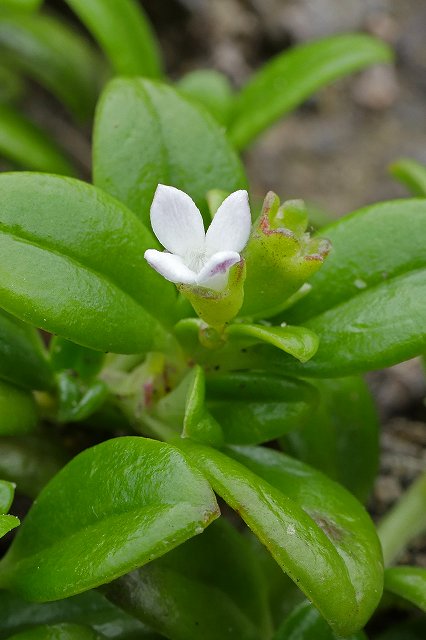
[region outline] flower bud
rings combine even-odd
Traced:
[[[279,312],[285,303],[322,264],[330,249],[330,244],[326,239],[313,238],[306,232],[308,217],[304,203],[300,200],[290,200],[280,205],[280,200],[276,194],[269,192],[265,199],[261,214],[254,224],[251,236],[243,254],[246,261],[247,274],[245,284],[244,302],[239,315],[247,317],[267,317]]]

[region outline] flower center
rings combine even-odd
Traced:
[[[197,273],[203,268],[206,263],[208,258],[206,254],[206,250],[204,248],[203,250],[191,251],[187,253],[183,258],[185,265],[193,271]]]

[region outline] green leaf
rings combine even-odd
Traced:
[[[20,523],[19,519],[10,515],[6,515],[12,503],[14,495],[15,485],[11,483],[0,480],[0,538],[7,534],[8,532],[17,527]]]
[[[207,211],[206,195],[209,190],[220,189],[230,192],[245,187],[246,182],[241,163],[229,144],[221,127],[211,116],[183,97],[175,90],[167,85],[140,79],[115,79],[105,89],[97,109],[94,138],[94,183],[118,198],[139,215],[144,222],[148,222],[150,205],[158,183],[172,185],[188,193],[203,210]]]
[[[5,158],[25,168],[33,170],[68,175],[73,175],[74,171],[71,165],[53,141],[49,139],[47,135],[13,108],[5,105],[0,105],[0,154]]]
[[[34,11],[40,7],[44,0],[0,0],[0,8],[7,8],[21,10],[30,11]]]
[[[63,600],[51,603],[37,604],[29,603],[6,591],[0,591],[0,617],[1,621],[0,636],[1,640],[8,638],[10,634],[21,632],[34,625],[68,623],[84,625],[88,625],[107,638],[126,639],[146,638],[150,640],[159,637],[150,632],[141,622],[129,616],[110,603],[99,593],[95,591],[91,591]]]
[[[0,436],[15,435],[21,435],[29,433],[35,429],[38,421],[38,411],[32,394],[25,391],[0,380]]]
[[[404,185],[406,186],[409,191],[413,196],[426,197],[426,166],[414,160],[406,158],[402,158],[390,166],[389,170],[392,176]]]
[[[91,33],[102,49],[109,60],[117,75],[129,76],[134,75],[140,76],[157,77],[161,75],[161,67],[160,52],[151,26],[142,9],[141,5],[134,0],[122,0],[118,3],[114,0],[65,0]]]
[[[29,389],[50,389],[54,383],[52,371],[47,359],[43,344],[39,335],[35,329],[13,317],[4,311],[0,310],[0,377],[19,386]]]
[[[2,480],[0,480],[0,514],[6,514],[9,510],[13,501],[15,489],[15,484]]]
[[[223,433],[221,427],[207,410],[205,404],[205,378],[203,369],[197,364],[190,373],[190,377],[185,405],[182,436],[192,438],[205,444],[210,444],[213,446],[221,446],[223,443]]]
[[[235,640],[259,640],[270,636],[270,625],[265,586],[257,563],[245,539],[224,519],[214,522],[202,535],[194,538],[157,560],[109,585],[105,589],[107,595],[112,601],[168,638],[175,640]]]
[[[106,194],[87,184],[73,179],[38,174],[14,173],[0,175],[0,255],[0,305],[8,311],[37,326],[93,349],[135,353],[142,352],[167,339],[164,329],[155,321],[154,314],[171,321],[176,294],[175,287],[150,268],[143,257],[145,249],[156,244],[151,235],[130,211]]]
[[[15,528],[19,526],[20,522],[19,519],[11,515],[0,515],[0,538],[8,533]]]
[[[367,386],[362,378],[358,376],[338,379],[310,381],[319,391],[320,404],[304,423],[302,429],[290,431],[283,439],[283,446],[290,454],[322,471],[346,487],[360,500],[365,502],[369,496],[377,473],[379,452],[378,441],[378,419],[373,400]]]
[[[300,323],[359,295],[376,285],[385,285],[393,278],[426,266],[426,257],[424,249],[426,242],[426,201],[419,199],[407,199],[380,203],[365,207],[321,229],[320,235],[328,238],[332,245],[332,250],[321,268],[310,280],[312,288],[309,294],[284,313],[289,322]]]
[[[0,50],[3,59],[10,60],[12,65],[37,81],[67,107],[74,116],[80,119],[87,118],[92,115],[101,83],[105,74],[102,62],[87,40],[58,20],[44,15],[11,12],[1,16],[0,25]]]
[[[68,597],[108,582],[160,556],[200,532],[218,516],[218,508],[212,491],[201,475],[188,464],[179,451],[166,444],[138,437],[125,437],[107,441],[81,453],[59,472],[38,497],[4,559],[0,563],[0,585],[7,588],[32,601],[46,601]]]
[[[295,609],[286,619],[272,640],[342,640],[341,636],[336,635],[314,607],[308,602],[304,602]],[[345,636],[345,640],[367,640],[364,633],[361,631],[349,636]]]
[[[58,403],[59,405],[56,417],[58,421],[63,423],[70,422],[80,422],[87,419],[101,407],[109,394],[109,390],[105,382],[101,380],[94,380],[87,384],[83,383],[72,375],[66,372],[62,372],[57,376],[58,396]]]
[[[317,335],[313,332],[302,327],[284,326],[270,326],[240,323],[231,325],[226,329],[226,334],[231,337],[231,340],[241,343],[241,347],[247,347],[260,342],[270,344],[287,353],[293,356],[301,362],[304,363],[314,356],[318,348],[319,340]]]
[[[215,374],[207,377],[207,406],[222,428],[225,441],[231,444],[257,444],[272,440],[291,430],[298,429],[311,414],[317,398],[315,391],[311,386],[301,381],[263,373],[251,372],[237,372],[233,373]]]
[[[239,148],[245,147],[260,133],[283,115],[294,109],[320,88],[342,77],[375,63],[386,62],[391,59],[391,53],[388,47],[382,42],[369,36],[360,34],[345,34],[331,37],[295,47],[277,56],[261,68],[243,89],[237,100],[229,134],[232,142]]]
[[[391,365],[419,354],[425,349],[426,339],[424,319],[426,304],[426,254],[424,250],[426,243],[426,200],[401,200],[367,207],[320,231],[329,238],[333,248],[323,267],[312,277],[312,291],[283,315],[286,321],[304,325],[319,334],[320,345],[316,356],[302,368],[289,361],[283,364],[283,370],[310,376],[335,377]]]
[[[8,640],[101,640],[101,636],[89,627],[65,623],[51,626],[45,625],[33,628],[19,633],[10,637]]]
[[[424,322],[426,311],[426,269],[419,269],[390,279],[381,285],[377,285],[308,321],[305,325],[320,336],[320,345],[316,356],[305,365],[299,366],[290,361],[280,363],[283,373],[322,377],[343,376],[389,366],[424,353],[426,346],[426,326]]]
[[[177,87],[184,96],[191,99],[205,107],[214,117],[221,124],[226,125],[228,121],[233,103],[234,97],[231,85],[228,79],[224,74],[212,69],[200,69],[188,73],[179,80]]]
[[[407,600],[426,612],[426,568],[407,566],[398,566],[386,569],[385,574],[385,590],[391,593],[401,597]]]
[[[105,359],[105,354],[81,346],[64,339],[58,336],[54,336],[51,341],[49,347],[50,358],[53,368],[57,371],[70,371],[74,374],[76,374],[83,380],[90,380],[98,374]]]
[[[7,437],[0,438],[0,476],[16,484],[19,492],[33,498],[37,496],[42,488],[60,469],[67,461],[66,455],[49,434],[50,440],[45,433],[43,436]]]
[[[383,567],[380,545],[373,525],[367,513],[351,494],[318,472],[299,462],[270,449],[249,447],[234,447],[226,450],[236,461],[217,451],[183,439],[179,445],[208,478],[214,489],[245,521],[282,567],[319,610],[336,633],[343,635],[357,632],[370,617],[380,599],[383,583]]]

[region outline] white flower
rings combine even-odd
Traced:
[[[165,248],[164,252],[150,249],[145,252],[144,257],[152,267],[168,280],[177,284],[197,285],[220,291],[226,287],[230,268],[241,260],[240,253],[248,241],[251,228],[251,219],[247,192],[243,190],[237,191],[228,196],[218,209],[206,233],[205,231],[202,216],[192,199],[185,193],[173,187],[159,184],[155,193],[150,212],[152,229],[160,242]]]

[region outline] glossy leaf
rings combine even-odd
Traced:
[[[36,497],[45,484],[54,476],[67,461],[67,457],[63,451],[53,440],[49,440],[44,436],[6,437],[0,438],[0,476],[16,484],[18,491],[32,498]]]
[[[263,373],[251,372],[236,372],[234,373],[215,374],[207,377],[207,406],[222,428],[226,443],[234,444],[257,444],[269,441],[301,426],[312,412],[317,400],[315,390],[309,385],[301,381]]]
[[[8,640],[101,640],[101,636],[89,627],[65,623],[51,626],[45,625],[26,630],[10,637]]]
[[[106,194],[83,182],[55,176],[25,173],[0,175],[0,244],[1,248],[0,285],[0,306],[37,326],[94,349],[136,353],[152,348],[157,343],[167,339],[165,333],[149,312],[170,320],[176,295],[175,288],[147,265],[143,257],[144,250],[154,242],[151,235],[130,211]]]
[[[391,365],[419,354],[424,350],[426,341],[424,318],[426,306],[426,255],[424,249],[426,241],[426,200],[402,200],[370,206],[355,213],[320,231],[332,242],[333,250],[323,266],[311,280],[312,290],[307,296],[284,314],[286,321],[302,324],[319,334],[320,346],[315,358],[303,366],[303,375],[312,376],[334,377]],[[283,371],[301,372],[301,368],[291,362],[283,364]]]
[[[156,187],[160,183],[174,186],[188,193],[195,201],[197,205],[207,211],[206,195],[209,190],[220,189],[231,192],[245,187],[245,179],[241,163],[229,144],[220,125],[208,114],[167,85],[140,79],[116,79],[111,82],[104,91],[97,110],[94,138],[94,180],[96,185],[106,190],[130,207],[143,221],[148,222],[150,207]]]
[[[160,54],[156,40],[150,24],[144,14],[141,5],[134,0],[122,0],[118,3],[114,0],[65,0],[91,33],[108,58],[117,75],[129,76],[134,75],[140,76],[157,77],[161,74],[161,67]]]
[[[0,436],[11,435],[21,435],[29,433],[36,427],[38,419],[38,411],[33,396],[28,392],[7,383],[0,381]]]
[[[238,323],[229,326],[226,331],[227,335],[233,340],[240,342],[242,347],[246,347],[261,342],[272,345],[285,352],[293,356],[301,362],[304,363],[314,356],[318,348],[319,341],[317,335],[313,332],[302,327],[282,326],[269,326]]]
[[[106,384],[101,380],[94,380],[87,384],[82,383],[71,374],[63,372],[57,376],[58,396],[58,402],[59,406],[57,414],[57,420],[64,423],[69,422],[80,422],[87,419],[101,407],[109,394],[109,390]]]
[[[190,374],[190,379],[186,397],[184,418],[183,423],[183,437],[189,437],[206,444],[210,444],[214,446],[221,446],[223,443],[223,432],[220,425],[206,409],[205,400],[205,378],[203,369],[196,365]]]
[[[42,131],[22,115],[15,109],[5,105],[0,105],[0,155],[26,169],[67,175],[71,175],[75,173],[71,165],[53,141]]]
[[[8,512],[13,501],[15,488],[15,485],[9,482],[0,479],[0,514],[4,514]]]
[[[386,569],[385,574],[385,590],[393,594],[401,597],[407,600],[426,612],[426,568],[407,566],[398,566]]]
[[[0,24],[0,49],[3,58],[10,58],[14,66],[37,81],[48,90],[78,118],[89,118],[93,111],[102,78],[104,74],[101,61],[96,53],[84,38],[58,20],[44,15],[36,14],[24,14],[20,12],[3,15]]]
[[[250,80],[238,97],[229,133],[232,142],[239,148],[246,146],[261,132],[286,113],[294,109],[320,88],[342,77],[375,63],[390,61],[391,55],[390,50],[383,42],[361,34],[345,34],[331,37],[295,47],[277,56],[261,68]]]
[[[321,229],[320,235],[328,238],[332,245],[332,250],[321,268],[310,280],[311,292],[285,313],[287,321],[298,324],[366,292],[377,285],[386,285],[392,278],[426,267],[426,257],[424,249],[426,241],[426,201],[419,199],[406,199],[375,204],[361,209]]]
[[[7,534],[8,532],[17,527],[20,523],[18,518],[6,514],[12,503],[14,495],[14,490],[15,486],[11,483],[0,480],[0,538]]]
[[[154,635],[139,621],[129,616],[110,603],[99,593],[95,591],[91,591],[63,600],[51,603],[37,604],[26,602],[10,592],[0,591],[0,618],[2,622],[0,629],[0,640],[8,638],[11,634],[21,632],[34,625],[56,625],[62,623],[88,625],[106,638],[129,639],[136,640],[136,638],[154,640]]]
[[[255,558],[251,553],[246,541],[232,526],[222,519],[212,524],[202,535],[194,538],[157,560],[107,586],[105,590],[110,599],[132,615],[141,619],[166,637],[175,640],[228,640],[256,640],[269,637],[270,623],[267,607],[265,586]]]
[[[0,377],[19,386],[29,389],[48,389],[53,386],[53,374],[47,359],[41,339],[37,331],[32,327],[5,312],[0,309]]]
[[[179,446],[189,455],[210,481],[214,489],[245,521],[282,567],[312,601],[335,631],[342,635],[357,632],[370,617],[380,599],[383,583],[383,567],[380,546],[373,524],[362,506],[340,486],[306,465],[272,450],[248,447],[236,447],[226,450],[236,461],[217,451],[182,439]]]
[[[306,602],[300,605],[288,616],[272,640],[342,640],[341,636],[337,636],[315,608],[310,603]],[[345,636],[345,640],[366,640],[365,634],[361,631],[349,636]]]
[[[414,160],[406,158],[402,158],[390,166],[390,172],[393,177],[406,186],[409,191],[413,196],[426,197],[426,166]]]
[[[361,377],[352,377],[311,382],[317,388],[320,401],[301,429],[288,432],[283,441],[283,446],[290,454],[322,471],[346,487],[359,499],[364,502],[370,494],[377,473],[379,452],[378,439],[378,419],[373,400],[367,386]]]
[[[64,469],[60,471],[39,496],[26,517],[24,524],[5,557],[0,563],[0,586],[8,588],[31,601],[46,601],[68,597],[110,581],[162,555],[203,530],[218,514],[218,508],[211,489],[199,473],[192,468],[175,448],[159,442],[138,437],[127,437],[110,440],[85,451],[72,460]]]
[[[205,107],[214,117],[220,123],[226,125],[233,105],[234,95],[229,81],[225,75],[213,69],[199,69],[191,72],[182,77],[177,84],[178,88],[183,95],[191,99]]]

